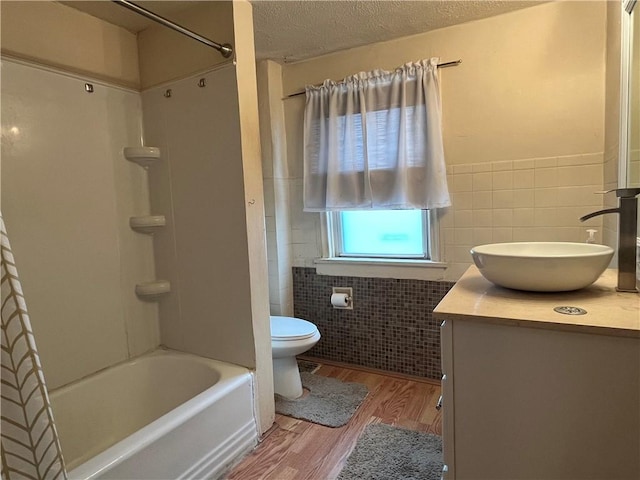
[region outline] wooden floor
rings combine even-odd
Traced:
[[[348,368],[324,365],[315,374],[368,385],[369,394],[348,424],[339,428],[331,428],[276,414],[276,424],[257,448],[226,476],[230,480],[270,479],[275,480],[331,480],[336,478],[364,428],[371,423],[382,423],[441,435],[441,415],[435,408],[440,392],[440,386],[435,382],[413,380]]]

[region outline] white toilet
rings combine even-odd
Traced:
[[[298,318],[281,316],[270,316],[273,366],[274,388],[275,393],[283,397],[291,399],[300,397],[303,392],[300,375],[296,359],[296,355],[302,354],[313,347],[319,340],[321,336],[316,326],[312,323]]]

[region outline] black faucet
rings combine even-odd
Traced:
[[[636,187],[634,188],[623,188],[611,190],[602,193],[616,192],[616,195],[619,199],[619,207],[600,210],[595,212],[590,213],[580,218],[580,221],[584,221],[596,216],[611,213],[619,213],[618,245],[618,282],[617,291],[624,292],[638,292],[636,285],[636,275],[637,221],[638,209],[636,196],[640,194],[640,188]]]

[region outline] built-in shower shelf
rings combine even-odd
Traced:
[[[149,215],[147,216],[138,216],[130,217],[129,224],[131,229],[135,231],[140,233],[151,234],[166,226],[166,219],[164,215]]]
[[[170,282],[166,280],[154,280],[156,281],[145,282],[136,284],[135,291],[137,296],[146,299],[153,300],[158,298],[169,293],[171,290]]]
[[[160,149],[157,147],[151,147],[144,146],[140,147],[125,147],[123,152],[126,159],[146,168],[156,163],[160,158]]]

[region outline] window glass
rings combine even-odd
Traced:
[[[339,215],[342,248],[339,253],[343,256],[400,257],[427,257],[425,235],[426,230],[423,221],[425,216],[421,210],[380,210],[378,211],[342,211]]]

